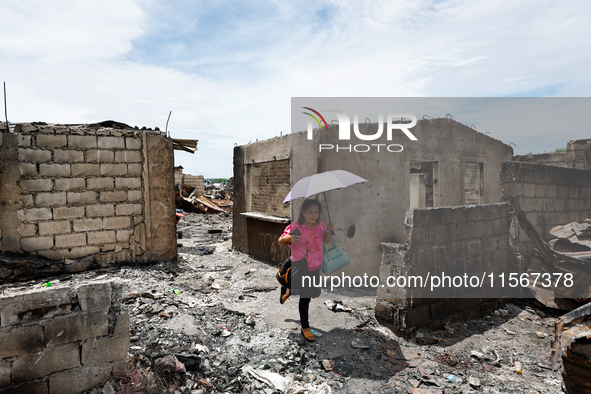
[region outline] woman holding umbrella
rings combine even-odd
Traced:
[[[280,301],[282,305],[292,293],[300,296],[299,305],[299,311],[301,323],[301,331],[306,340],[311,341],[315,340],[309,325],[308,317],[311,298],[317,298],[320,294],[320,269],[323,259],[323,251],[322,242],[329,243],[334,229],[333,222],[326,225],[319,220],[322,209],[320,202],[314,199],[306,199],[302,204],[297,222],[289,224],[278,241],[280,246],[291,245],[292,261],[291,275],[292,289],[282,287]],[[311,283],[302,283],[302,276],[310,277]]]

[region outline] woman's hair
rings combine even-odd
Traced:
[[[320,215],[322,212],[322,208],[321,204],[318,200],[312,199],[307,199],[302,203],[298,220],[298,224],[301,225],[305,222],[305,219],[303,214],[302,211],[305,211],[313,205],[317,205],[319,214],[317,221],[315,222],[320,222]]]

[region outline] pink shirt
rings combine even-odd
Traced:
[[[308,269],[311,271],[315,271],[321,266],[323,259],[323,252],[322,243],[327,229],[325,224],[321,222],[314,223],[310,229],[304,224],[300,225],[296,222],[287,226],[281,237],[289,234],[297,228],[301,233],[298,242],[291,244],[292,261],[297,261],[306,258],[306,254],[307,252]]]

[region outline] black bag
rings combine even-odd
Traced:
[[[278,265],[278,271],[276,277],[281,286],[288,288],[291,288],[291,257],[290,257]]]

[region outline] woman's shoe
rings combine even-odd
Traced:
[[[286,300],[290,297],[290,292],[288,288],[282,287],[281,290],[280,299],[280,303],[283,304],[284,304]]]
[[[315,338],[313,334],[312,333],[310,328],[301,328],[301,332],[304,337],[306,340],[311,342],[315,340]]]

